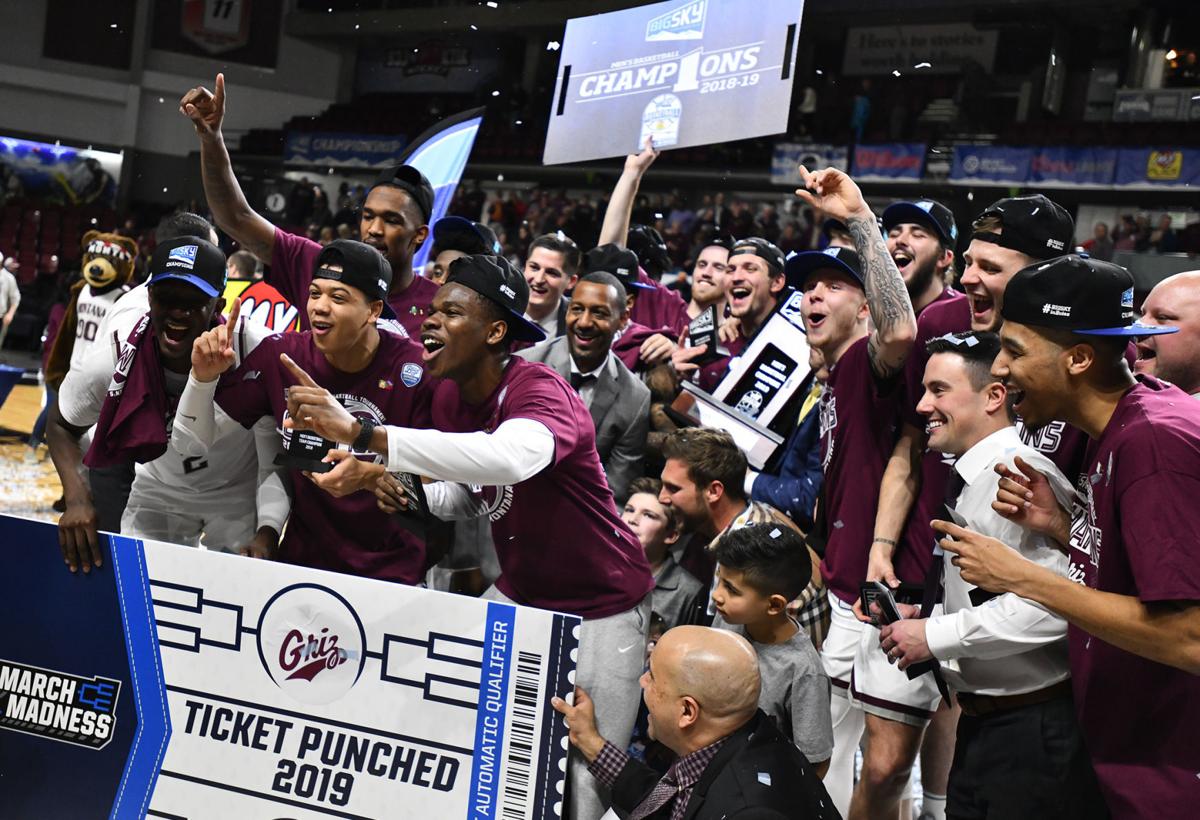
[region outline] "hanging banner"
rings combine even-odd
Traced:
[[[405,147],[407,141],[403,135],[394,136],[317,132],[288,132],[285,139],[284,162],[288,164],[299,164],[325,167],[360,168],[383,168],[396,164],[398,156]]]
[[[854,151],[853,176],[856,180],[865,181],[879,180],[884,181],[910,180],[918,182],[921,178],[927,146],[923,143],[893,143],[876,145],[864,144],[856,145]]]
[[[992,72],[999,35],[997,31],[980,29],[969,23],[947,23],[894,26],[852,27],[847,29],[843,63],[843,75],[874,75],[891,74],[897,70],[904,74],[914,71],[940,74],[961,72],[966,63],[977,63],[984,72]]]
[[[567,21],[543,158],[546,165],[613,157],[638,152],[648,136],[660,148],[698,146],[786,132],[802,6],[801,0],[672,0]]]
[[[808,144],[783,142],[775,144],[772,157],[771,180],[772,184],[789,185],[800,185],[798,166],[803,165],[810,170],[833,167],[843,171],[849,171],[849,154],[846,146],[827,144]]]
[[[1167,148],[1163,149],[1147,148],[1121,148],[1118,155],[1115,182],[1116,186],[1125,186],[1155,188],[1168,187],[1200,187],[1200,149]]]
[[[1050,185],[1075,186],[1112,186],[1117,162],[1117,149],[1103,148],[1042,147],[1036,149],[1031,157],[1029,182]]]
[[[950,181],[954,183],[998,183],[1020,185],[1028,180],[1033,152],[1031,148],[982,145],[978,146],[955,145]]]
[[[445,215],[469,158],[483,119],[484,108],[477,108],[462,112],[437,123],[415,138],[408,150],[397,161],[415,166],[429,179],[435,194],[433,209],[427,223],[431,227]],[[413,269],[419,271],[427,263],[433,244],[431,239],[423,243],[414,255]]]
[[[560,817],[567,731],[548,701],[570,691],[580,620],[573,616],[157,542],[101,534],[102,567],[73,576],[64,566],[54,525],[0,516],[0,554],[9,570],[0,575],[0,616],[8,627],[0,651],[0,770],[4,775],[3,815],[15,817],[199,817],[203,817],[371,818],[395,816],[438,818]]]

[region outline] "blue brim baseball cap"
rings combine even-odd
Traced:
[[[1173,326],[1146,325],[1139,322],[1135,322],[1129,325],[1104,328],[1073,330],[1075,334],[1101,336],[1120,336],[1133,337],[1170,334],[1178,332],[1181,328]]]
[[[811,274],[818,270],[831,268],[841,271],[858,283],[860,287],[865,287],[860,258],[854,250],[840,247],[830,247],[823,251],[811,251],[793,254],[785,260],[784,269],[787,284],[799,290]]]
[[[197,288],[211,298],[220,296],[224,290],[226,278],[226,257],[220,249],[206,240],[195,236],[183,236],[159,243],[150,260],[148,285],[152,286],[168,280],[183,281]]]

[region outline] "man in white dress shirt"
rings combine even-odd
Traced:
[[[882,629],[881,647],[901,669],[936,658],[948,688],[954,690],[962,709],[947,796],[947,816],[958,818],[1082,818],[1107,816],[1076,721],[1070,687],[1066,620],[1014,594],[993,595],[966,583],[953,563],[944,561],[944,612],[920,619],[920,608],[901,605],[903,620]],[[926,346],[930,355],[924,374],[925,391],[917,409],[927,420],[930,447],[959,457],[948,482],[947,503],[965,526],[1009,544],[1027,558],[1066,576],[1069,559],[1050,539],[1008,521],[992,509],[1000,477],[994,468],[1001,463],[1011,467],[1017,457],[1044,473],[1062,503],[1071,497],[1071,484],[1048,458],[1020,440],[1003,384],[990,376],[991,365],[1000,347],[995,333],[965,332],[935,338]]]

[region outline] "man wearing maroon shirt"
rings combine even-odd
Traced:
[[[1071,568],[1065,578],[1032,563],[999,541],[941,520],[933,524],[965,581],[997,593],[1014,592],[1064,617],[1069,623],[1069,651],[1076,711],[1104,796],[1115,818],[1195,817],[1198,796],[1200,704],[1200,519],[1194,503],[1200,495],[1200,406],[1180,389],[1149,376],[1133,377],[1124,356],[1128,338],[1173,332],[1174,328],[1135,323],[1132,278],[1126,270],[1110,263],[1069,255],[1023,269],[1009,283],[1004,295],[1001,349],[992,369],[1015,400],[1014,409],[1036,426],[1059,418],[1086,432],[1090,440],[1072,511],[1060,508],[1044,476],[1018,459],[1015,471],[1003,469],[994,509],[1020,525],[1050,536],[1070,552]]]
[[[884,671],[863,667],[864,645],[879,655],[877,631],[855,619],[851,611],[865,577],[879,482],[894,441],[897,382],[916,335],[916,322],[906,285],[856,184],[835,168],[813,173],[800,168],[804,188],[796,191],[809,205],[846,223],[855,241],[857,252],[841,248],[798,254],[787,261],[788,277],[804,292],[802,311],[809,344],[820,352],[830,372],[820,404],[820,441],[825,479],[822,502],[826,544],[821,570],[830,595],[831,621],[821,658],[835,688],[831,703],[836,745],[827,781],[834,804],[853,817],[895,817],[929,711],[910,704],[909,690],[918,687],[883,661]],[[860,784],[849,801],[854,755],[865,723],[868,741]],[[887,672],[899,676],[900,682],[887,678]]]
[[[731,316],[738,320],[737,335],[723,344],[729,354],[703,366],[696,365],[695,360],[707,353],[707,345],[690,348],[679,347],[671,356],[672,367],[681,378],[689,378],[698,373],[697,379],[701,388],[712,394],[726,374],[731,360],[741,354],[758,331],[768,320],[785,292],[787,281],[784,271],[785,257],[781,250],[771,242],[761,238],[752,237],[736,241],[729,253],[726,271],[728,282],[728,300]]]
[[[214,93],[202,87],[193,88],[182,97],[179,110],[192,121],[201,144],[201,167],[205,194],[217,225],[244,248],[269,264],[270,274],[264,279],[293,304],[302,304],[307,298],[308,283],[321,246],[313,241],[278,229],[250,207],[234,175],[221,130],[225,109],[225,84],[223,74],[217,74]],[[387,303],[409,336],[416,336],[438,286],[413,272],[412,259],[429,235],[428,221],[433,209],[434,193],[430,182],[414,166],[398,165],[385,170],[368,192],[360,214],[360,240],[378,250],[389,262],[393,275]],[[301,314],[301,330],[309,329],[306,313]]]
[[[430,376],[444,379],[435,392],[433,414],[438,431],[389,426],[366,430],[327,391],[312,384],[289,391],[289,426],[311,429],[328,439],[344,442],[370,438],[369,450],[386,455],[388,470],[418,473],[439,480],[427,486],[431,512],[440,517],[489,517],[502,573],[486,597],[579,615],[583,618],[576,684],[590,692],[597,705],[597,721],[604,735],[622,748],[628,743],[636,715],[653,580],[643,548],[618,513],[597,455],[592,417],[571,385],[548,367],[509,355],[509,338],[540,341],[542,330],[523,317],[529,293],[523,278],[505,259],[476,255],[454,261],[422,330],[423,360]],[[578,820],[597,820],[604,811],[603,799],[577,754],[570,763],[571,813]],[[382,478],[376,493],[387,510],[404,506],[390,476]]]
[[[204,334],[193,347],[191,372],[172,434],[178,452],[200,457],[222,430],[249,427],[266,415],[282,426],[287,416],[286,393],[297,381],[290,367],[297,366],[335,393],[340,404],[363,423],[429,426],[433,386],[421,363],[421,348],[413,340],[379,330],[375,323],[383,306],[390,273],[385,259],[369,245],[338,239],[321,251],[312,273],[305,307],[311,330],[298,333],[279,333],[259,340],[241,340],[241,366],[217,380],[233,363],[230,331],[226,325]],[[284,562],[410,584],[419,583],[425,570],[425,543],[393,517],[379,510],[371,491],[383,470],[383,459],[358,447],[330,450],[323,460],[342,464],[342,470],[321,474],[295,464],[289,472],[292,513],[278,551],[257,551],[256,557],[278,558]],[[285,440],[298,434],[285,430]]]

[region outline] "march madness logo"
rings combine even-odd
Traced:
[[[338,699],[347,693],[358,680],[364,664],[366,639],[362,623],[349,603],[339,594],[327,588],[313,584],[297,584],[281,590],[267,602],[260,616],[257,632],[260,661],[273,682],[295,700],[311,704],[326,704]]]
[[[48,739],[98,750],[104,748],[111,739],[116,727],[116,708],[121,685],[120,681],[96,676],[89,678],[0,659],[0,728],[42,736]]]

